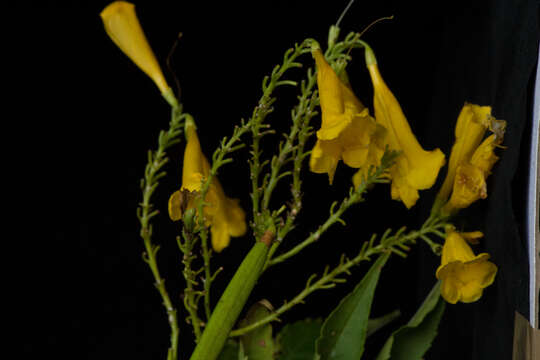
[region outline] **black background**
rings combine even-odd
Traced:
[[[21,93],[15,138],[27,140],[23,149],[32,152],[17,164],[25,178],[21,212],[25,224],[19,231],[22,265],[27,276],[17,281],[25,289],[15,297],[28,316],[22,317],[23,357],[52,355],[92,359],[164,359],[168,342],[168,325],[150,273],[141,256],[143,248],[135,212],[140,197],[139,182],[146,164],[146,150],[155,147],[159,130],[168,127],[169,108],[152,82],[113,45],[103,30],[99,14],[108,1],[51,2],[29,3],[4,15],[15,22],[17,65],[25,71],[7,74],[18,78],[14,93]],[[465,101],[492,106],[495,117],[508,121],[505,149],[488,182],[489,198],[468,208],[455,223],[461,230],[483,230],[487,236],[476,250],[489,252],[500,269],[495,282],[477,303],[448,306],[440,327],[440,334],[425,359],[511,359],[514,310],[528,316],[528,266],[523,232],[524,192],[534,73],[538,52],[538,1],[499,1],[424,3],[395,1],[355,2],[341,24],[343,34],[360,30],[379,17],[394,15],[395,19],[375,25],[364,37],[377,54],[381,71],[403,108],[421,144],[427,149],[439,147],[449,156],[457,114]],[[137,14],[171,85],[174,79],[165,67],[165,59],[179,31],[184,34],[171,61],[181,86],[184,109],[196,118],[203,148],[209,156],[222,137],[229,134],[242,117],[248,118],[259,97],[262,77],[281,61],[284,50],[310,36],[325,44],[328,27],[337,20],[347,1],[320,3],[308,1],[237,2],[137,1]],[[277,307],[301,290],[308,275],[336,262],[343,251],[352,255],[372,232],[382,233],[387,226],[419,226],[429,210],[435,190],[424,191],[417,205],[408,212],[403,205],[390,199],[388,186],[379,186],[368,194],[368,202],[352,209],[346,216],[348,227],[338,226],[292,261],[263,275],[249,302],[267,298]],[[378,316],[399,307],[407,321],[433,284],[437,260],[422,243],[417,245],[407,260],[393,258],[382,276],[372,312]],[[346,195],[352,170],[340,164],[334,185],[329,188],[326,176],[305,172],[304,211],[298,220],[304,224],[291,234],[290,244],[299,240],[325,218],[330,203]],[[164,214],[156,220],[155,241],[163,245],[158,259],[170,293],[180,308],[181,270],[174,238],[178,228]],[[360,278],[363,267],[358,268],[349,283],[330,292],[315,293],[306,303],[283,317],[284,322],[327,315]],[[247,154],[239,153],[234,163],[222,169],[219,177],[230,197],[238,197],[249,214]],[[251,245],[249,237],[232,240],[231,245],[213,263],[225,269],[215,286],[214,295],[220,292]],[[169,194],[180,186],[182,145],[170,151],[169,177],[163,180],[153,203],[164,211]],[[348,69],[353,88],[360,99],[371,108],[372,90],[359,49]],[[269,120],[279,130],[285,130],[296,92],[283,88],[276,93],[284,99]],[[369,340],[367,358],[375,356],[389,331]],[[182,322],[181,351],[187,355],[191,347],[190,327]],[[269,139],[263,143],[265,154],[270,154],[276,141]],[[313,63],[308,54],[303,60],[307,67]]]

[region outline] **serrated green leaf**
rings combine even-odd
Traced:
[[[320,319],[314,320],[308,319],[295,322],[296,323],[285,325],[278,335],[278,340],[281,347],[281,353],[278,359],[281,360],[313,360],[315,353],[315,342],[319,336],[322,324],[322,320]]]
[[[321,360],[359,360],[363,354],[368,324],[368,320],[375,289],[382,269],[390,256],[390,253],[386,253],[379,256],[364,277],[351,293],[344,297],[338,306],[329,316],[323,324],[321,331],[321,335],[316,343],[316,347],[317,353]]]
[[[420,360],[429,348],[437,333],[437,328],[445,308],[445,302],[440,295],[440,281],[438,281],[415,314],[408,323],[397,330],[391,335],[383,347],[376,360]]]
[[[272,328],[269,322],[268,324],[259,327],[254,330],[247,333],[240,338],[245,354],[249,360],[272,360],[275,351],[275,347],[272,335]],[[245,318],[240,322],[240,326],[244,327],[254,323],[270,315],[272,307],[268,301],[264,300],[253,305],[249,310]]]

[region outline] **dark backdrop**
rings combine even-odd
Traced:
[[[134,211],[140,198],[139,183],[146,161],[146,151],[156,145],[158,131],[168,125],[169,109],[152,82],[123,55],[106,36],[98,14],[108,1],[52,1],[26,5],[4,15],[14,17],[19,55],[17,61],[24,69],[22,83],[27,95],[19,113],[20,134],[30,137],[32,155],[22,167],[28,172],[23,213],[23,263],[28,275],[22,282],[25,290],[18,301],[30,316],[24,319],[24,358],[35,355],[97,359],[164,359],[168,341],[168,325],[149,271],[141,256],[143,248]],[[526,242],[522,235],[528,138],[530,131],[533,74],[538,56],[538,1],[498,0],[421,4],[401,1],[355,2],[342,23],[342,32],[359,31],[379,17],[394,15],[394,19],[375,26],[364,35],[376,52],[383,75],[400,102],[421,144],[428,149],[439,147],[449,156],[457,114],[465,101],[492,106],[494,116],[508,121],[505,149],[488,182],[489,198],[467,209],[456,222],[459,228],[485,231],[486,237],[477,251],[489,251],[500,270],[495,282],[477,303],[449,305],[440,327],[440,334],[425,359],[511,359],[514,310],[528,316],[528,279]],[[171,84],[173,79],[165,69],[165,59],[179,31],[184,34],[171,61],[182,88],[182,102],[198,123],[202,145],[208,155],[242,117],[247,118],[260,95],[261,79],[281,60],[284,50],[310,36],[325,44],[328,27],[336,21],[347,1],[320,3],[309,1],[236,2],[136,1],[139,18]],[[267,297],[276,307],[302,289],[308,273],[320,272],[326,263],[335,264],[342,252],[352,254],[372,232],[383,232],[387,224],[419,226],[430,207],[435,191],[424,191],[418,204],[409,212],[402,204],[390,200],[388,186],[379,186],[368,195],[368,202],[352,209],[346,217],[349,227],[337,227],[295,259],[264,275],[249,302]],[[407,260],[393,259],[383,275],[376,297],[375,316],[400,307],[407,321],[433,284],[437,259],[420,243]],[[305,199],[296,241],[326,216],[330,202],[345,196],[352,170],[340,165],[334,186],[328,187],[326,176],[305,172]],[[177,229],[164,214],[156,220],[155,241],[163,245],[158,259],[172,297],[181,290],[179,257],[174,240]],[[352,281],[334,291],[316,293],[283,320],[326,316],[361,276],[362,267],[353,273]],[[238,197],[249,212],[247,155],[237,154],[235,163],[222,169],[220,178],[229,196]],[[213,263],[225,268],[213,292],[217,295],[252,244],[246,239],[233,239],[230,246]],[[180,186],[182,145],[170,151],[169,177],[162,182],[155,199],[156,207],[165,212],[168,195]],[[361,100],[371,108],[371,84],[364,68],[362,52],[356,49],[349,70],[352,85]],[[291,101],[283,101],[269,119],[278,129],[286,129]],[[369,341],[367,358],[376,354],[389,332]],[[186,351],[191,345],[190,328],[182,322],[181,350]],[[284,88],[277,95],[294,99],[295,92]],[[267,155],[276,143],[269,139],[263,145]],[[313,63],[307,55],[303,63]]]

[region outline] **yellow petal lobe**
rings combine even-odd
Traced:
[[[317,173],[327,173],[329,178],[329,183],[332,184],[337,165],[341,157],[341,147],[338,141],[332,140],[317,140],[317,141],[311,153],[309,165],[312,172]]]
[[[173,193],[170,197],[168,203],[168,212],[171,220],[176,221],[181,220],[182,218],[182,194],[180,190],[178,190]]]

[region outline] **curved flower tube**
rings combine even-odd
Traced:
[[[163,94],[171,91],[164,77],[161,69],[148,42],[136,15],[134,5],[128,2],[122,1],[115,1],[107,6],[100,14],[103,21],[106,32],[113,42],[144,72],[151,78]]]
[[[332,184],[337,164],[341,160],[350,167],[361,168],[367,163],[369,157],[371,162],[380,161],[383,152],[373,148],[377,146],[377,142],[371,141],[376,132],[378,137],[384,136],[385,131],[375,123],[374,119],[369,115],[368,111],[356,97],[350,88],[343,83],[325,59],[318,45],[314,44],[312,52],[317,68],[317,78],[322,116],[322,126],[317,132],[317,141],[312,151],[310,159],[310,171],[317,173],[327,173],[331,184]]]
[[[506,123],[504,120],[497,120],[491,114],[491,106],[482,106],[466,103],[463,107],[457,121],[455,133],[456,139],[451,151],[447,175],[435,201],[434,210],[440,209],[443,215],[453,215],[460,209],[466,208],[479,199],[485,199],[487,195],[486,179],[498,158],[494,153],[495,148],[500,146],[503,140]],[[481,141],[488,129],[494,133],[483,141]]]
[[[399,103],[384,81],[379,71],[374,52],[365,44],[366,62],[374,89],[374,105],[376,121],[387,129],[388,133],[387,142],[390,150],[400,151],[402,154],[398,158],[395,165],[390,170],[390,176],[392,180],[391,189],[391,195],[394,200],[401,200],[407,208],[411,208],[419,198],[418,191],[430,188],[436,180],[440,169],[445,164],[445,156],[440,149],[429,151],[424,150],[418,142],[409,125]]]
[[[441,293],[442,297],[448,302],[454,304],[460,301],[466,303],[474,302],[482,297],[483,289],[492,284],[497,272],[497,266],[488,260],[490,256],[486,252],[475,256],[472,250],[465,240],[475,243],[477,239],[483,236],[482,232],[463,233],[459,233],[451,229],[447,235],[442,252],[441,263],[436,272],[436,278],[442,280]]]
[[[219,252],[229,245],[230,237],[236,237],[243,236],[247,229],[244,212],[237,199],[228,198],[225,194],[221,185],[216,177],[214,177],[205,198],[204,215],[207,225],[211,227],[212,246],[215,251]],[[187,143],[184,155],[182,186],[180,190],[173,193],[169,200],[169,216],[174,221],[181,220],[183,215],[187,210],[195,207],[196,192],[200,192],[202,181],[210,175],[210,164],[202,152],[194,123],[186,126]]]
[[[491,172],[492,167],[499,158],[494,153],[494,149],[502,139],[499,138],[494,134],[485,139],[472,155],[469,161],[465,161],[457,166],[451,195],[449,200],[442,208],[442,213],[446,215],[453,215],[460,209],[466,208],[479,199],[483,199],[487,198],[487,192],[486,179]]]
[[[447,175],[441,188],[437,196],[443,202],[447,200],[452,190],[458,165],[469,160],[474,152],[481,142],[488,127],[491,120],[491,107],[487,106],[481,106],[468,103],[465,103],[458,117],[455,130],[455,142],[452,148],[449,160]]]

